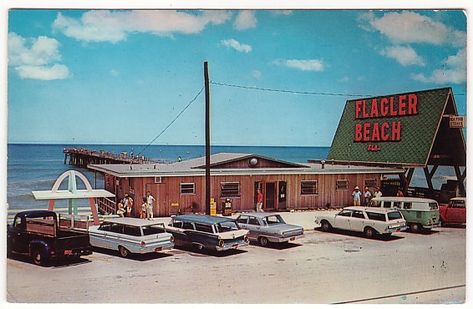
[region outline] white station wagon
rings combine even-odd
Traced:
[[[166,232],[164,224],[148,220],[143,219],[124,217],[126,218],[119,218],[107,219],[99,226],[92,226],[89,228],[90,246],[114,250],[118,250],[121,257],[126,257],[131,253],[137,253],[141,254],[153,252],[158,252],[174,248],[174,238],[171,234]]]
[[[316,216],[315,223],[321,225],[322,230],[329,231],[332,229],[339,229],[359,232],[363,232],[367,238],[371,238],[378,234],[386,237],[390,236],[393,232],[398,232],[407,229],[406,221],[404,219],[400,211],[393,209],[385,209],[354,206],[355,207],[347,207],[335,214],[327,214]]]

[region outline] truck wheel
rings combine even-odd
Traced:
[[[375,236],[376,232],[375,230],[369,227],[365,228],[364,232],[366,237],[371,239],[372,238]]]
[[[421,228],[419,224],[415,223],[414,223],[410,225],[410,231],[414,233],[419,233],[421,230]]]
[[[259,244],[264,247],[266,247],[267,246],[269,242],[267,238],[265,237],[259,237],[258,240]]]
[[[329,222],[324,220],[324,221],[321,222],[321,227],[323,231],[327,232],[331,231],[332,227],[330,223]]]
[[[121,257],[125,258],[129,256],[130,252],[125,247],[119,246],[118,250]]]
[[[35,249],[32,253],[32,256],[34,264],[43,266],[47,265],[47,261],[48,263],[46,256],[41,252],[43,251],[39,249]]]

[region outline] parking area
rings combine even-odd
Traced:
[[[380,303],[462,303],[465,298],[466,233],[464,228],[450,228],[438,228],[430,234],[399,233],[388,240],[366,239],[357,234],[341,232],[327,233],[317,230],[306,230],[305,237],[293,243],[267,247],[252,245],[230,253],[214,254],[192,250],[175,249],[164,253],[124,259],[113,252],[100,250],[74,264],[63,263],[49,267],[39,267],[22,258],[7,259],[7,298],[8,302],[151,303],[340,303],[347,302]]]

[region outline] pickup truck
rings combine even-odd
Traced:
[[[59,229],[58,225],[57,214],[51,211],[36,210],[17,212],[12,225],[7,226],[7,254],[15,253],[30,256],[36,265],[47,265],[50,261],[68,257],[73,257],[77,258],[83,255],[88,255],[93,253],[89,241],[89,235],[85,233],[68,230]]]
[[[439,205],[440,219],[441,225],[456,224],[466,224],[466,198],[460,197],[456,197],[449,200],[449,204],[443,204]]]

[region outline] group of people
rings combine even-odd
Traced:
[[[353,200],[353,205],[355,206],[359,206],[363,205],[364,206],[368,206],[370,203],[371,199],[376,197],[380,197],[382,196],[382,192],[381,192],[379,187],[375,187],[375,191],[372,193],[366,185],[363,192],[361,192],[359,187],[357,186],[356,185],[352,194]]]
[[[149,219],[149,220],[153,219],[153,206],[156,199],[151,195],[149,190],[144,198],[143,196],[143,202],[140,209],[140,218],[143,219]],[[125,196],[118,204],[117,214],[121,217],[132,217],[133,201],[132,197],[127,193]]]

